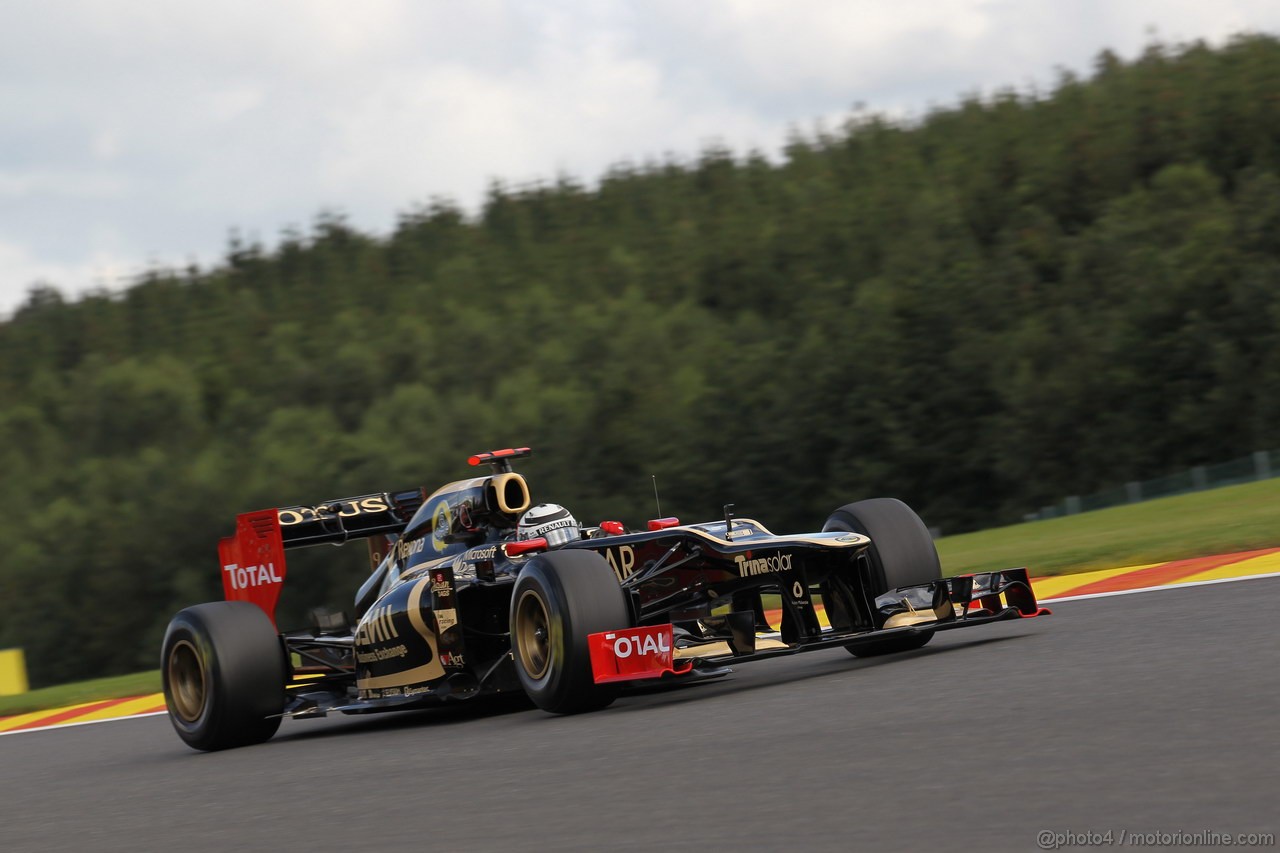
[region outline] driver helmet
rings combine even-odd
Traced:
[[[567,509],[557,504],[540,504],[527,510],[518,522],[516,539],[521,540],[533,539],[541,537],[546,539],[549,548],[555,548],[576,540],[581,537],[579,524]]]

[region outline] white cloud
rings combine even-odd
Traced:
[[[22,246],[0,241],[0,281],[22,281],[23,285],[15,289],[12,301],[8,307],[10,311],[20,303],[29,289],[38,285],[48,285],[71,281],[80,283],[79,292],[95,289],[116,290],[131,283],[143,270],[135,259],[116,256],[104,251],[93,251],[81,262],[68,264],[52,262],[31,256]]]
[[[128,190],[128,178],[121,174],[91,170],[83,171],[74,170],[60,171],[37,169],[11,172],[0,172],[0,201],[12,201],[36,197],[89,198],[109,198],[122,196]]]
[[[546,0],[540,3],[298,0],[197,2],[63,0],[56,4],[23,4],[6,17],[0,44],[0,317],[38,276],[74,293],[104,281],[113,285],[151,261],[175,265],[218,257],[231,227],[270,241],[283,227],[307,223],[321,209],[344,209],[358,228],[384,232],[411,205],[442,194],[475,208],[491,178],[517,184],[567,173],[588,182],[619,161],[695,155],[709,141],[776,152],[791,125],[834,124],[856,103],[896,114],[918,114],[967,92],[1052,84],[1055,66],[1085,71],[1105,46],[1133,57],[1155,29],[1164,40],[1221,39],[1244,29],[1280,31],[1280,5],[1271,0],[1072,0],[646,0]]]
[[[207,108],[207,115],[216,123],[225,123],[241,118],[264,103],[265,95],[261,88],[250,86],[239,86],[210,93]]]

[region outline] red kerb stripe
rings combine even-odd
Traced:
[[[13,728],[11,731],[16,731],[47,726],[69,721],[105,708],[131,701],[131,699],[114,699],[99,702],[71,709],[47,716]]]
[[[1055,597],[1111,592],[1169,584],[1196,574],[1257,557],[1280,552],[1280,548],[1275,548],[1234,554],[1195,558],[1170,562],[1122,574],[1060,592]]]

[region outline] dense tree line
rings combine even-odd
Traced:
[[[778,530],[814,529],[836,505],[867,496],[899,495],[948,532],[1011,520],[1052,499],[1280,444],[1280,41],[1255,34],[1221,47],[1154,45],[1132,63],[1104,53],[1087,80],[1064,73],[1050,91],[976,96],[908,122],[857,112],[839,131],[794,134],[781,162],[709,148],[694,161],[618,165],[590,189],[571,180],[516,189],[495,185],[475,217],[441,201],[407,212],[389,237],[369,237],[330,214],[271,249],[234,238],[217,269],[153,272],[125,292],[65,300],[53,287],[38,287],[0,330],[0,647],[24,646],[37,683],[154,666],[163,625],[177,607],[220,596],[214,543],[241,510],[456,479],[470,451],[530,443],[537,455],[525,466],[537,498],[565,503],[583,519],[639,521],[654,514],[650,474],[657,474],[665,513],[712,518],[727,501]],[[305,598],[346,605],[362,571],[361,555],[321,549],[291,558],[288,613],[299,614]]]

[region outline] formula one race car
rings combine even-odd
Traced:
[[[777,536],[755,520],[733,517],[730,506],[721,520],[685,525],[673,517],[651,520],[644,531],[630,532],[618,521],[583,529],[561,506],[532,506],[527,482],[510,464],[530,451],[523,448],[477,454],[469,464],[491,466],[491,473],[436,489],[388,492],[241,514],[234,534],[219,546],[226,600],[183,609],[171,621],[162,646],[162,675],[169,716],[182,740],[196,749],[214,750],[262,742],[276,733],[282,719],[399,709],[521,690],[540,708],[559,714],[601,709],[614,701],[626,683],[661,679],[675,682],[723,675],[728,664],[839,646],[860,657],[920,648],[938,631],[1048,613],[1038,606],[1024,568],[943,579],[929,532],[912,510],[896,499],[864,500],[835,509],[820,532]],[[356,625],[338,618],[309,630],[278,632],[273,616],[285,576],[285,549],[367,538],[373,571],[355,596]]]

